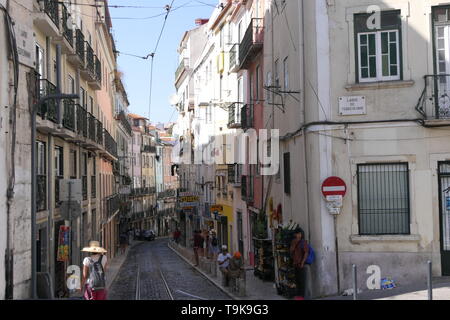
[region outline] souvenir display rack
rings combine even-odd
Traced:
[[[255,262],[254,275],[263,280],[268,281],[273,281],[275,276],[274,267],[274,259],[272,245],[272,240],[268,239],[260,239],[254,238],[255,258]]]
[[[290,298],[296,295],[296,291],[295,276],[295,272],[290,254],[290,245],[292,240],[294,236],[294,228],[283,228],[279,227],[281,228],[276,229],[275,242],[275,247],[278,270],[277,293],[284,296]]]

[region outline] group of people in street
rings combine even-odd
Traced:
[[[211,259],[215,260],[219,252],[219,241],[216,233],[214,229],[209,230],[211,231],[203,230],[204,231],[199,230],[195,230],[193,237],[191,240],[193,246],[195,261],[195,266],[198,266],[199,262],[199,256],[203,256],[207,258],[207,259]]]
[[[218,249],[219,243],[214,229],[208,231],[195,230],[192,240],[195,259],[195,266],[199,266],[199,255],[204,256],[209,259],[217,261],[218,267],[223,277],[223,282],[224,286],[230,286],[230,279],[236,279],[242,277],[243,271],[243,260],[240,252],[236,252],[231,256],[226,245],[221,245],[221,253]],[[89,255],[83,259],[83,264],[81,286],[80,290],[85,300],[106,300],[107,296],[105,274],[107,270],[108,260],[106,255],[107,251],[101,247],[99,241],[90,241],[89,246],[81,249]],[[297,293],[296,300],[303,300],[307,294],[307,277],[309,265],[312,263],[311,256],[311,247],[305,239],[304,231],[299,227],[294,233],[294,237],[291,242],[290,249],[290,253],[293,263]],[[120,236],[121,250],[123,244],[128,245],[128,237],[129,233],[122,233]],[[173,234],[173,240],[178,243],[181,233],[178,227]]]

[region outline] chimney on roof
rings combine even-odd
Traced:
[[[204,25],[204,24],[208,23],[209,19],[202,19],[200,18],[195,20],[195,24],[198,26]]]

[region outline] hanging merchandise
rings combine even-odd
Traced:
[[[295,272],[292,259],[290,255],[290,246],[293,239],[294,239],[295,229],[300,227],[299,226],[291,221],[284,229],[281,225],[275,231],[275,246],[276,256],[278,268],[278,282],[276,285],[278,294],[285,296],[289,298],[293,297],[296,293]]]
[[[62,225],[64,226],[60,226],[58,241],[57,261],[64,262],[69,261],[69,236],[70,228],[67,226]]]

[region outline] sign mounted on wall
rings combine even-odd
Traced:
[[[335,215],[340,214],[340,210],[343,205],[343,198],[345,195],[347,190],[345,182],[341,178],[337,177],[329,177],[323,182],[322,187],[322,194],[326,199],[327,203],[327,207],[330,214]]]
[[[345,183],[341,178],[337,177],[329,177],[323,182],[322,187],[322,192],[324,196],[324,197],[331,196],[345,196],[347,188]]]
[[[358,115],[363,115],[367,114],[366,105],[366,100],[364,96],[342,96],[344,97],[339,97],[339,115],[343,116]]]

